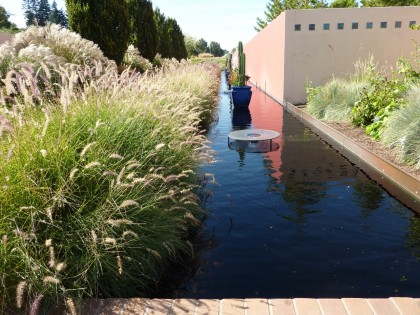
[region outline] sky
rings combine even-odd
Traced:
[[[185,35],[189,35],[197,39],[203,38],[209,43],[212,41],[218,42],[223,49],[230,50],[237,45],[238,41],[248,42],[252,37],[256,35],[255,26],[257,17],[264,18],[264,9],[269,0],[152,0],[154,8],[159,7],[161,11],[165,16],[175,18]],[[11,15],[10,20],[19,27],[25,27],[25,23],[23,15],[22,0],[0,0],[0,5],[4,7]],[[56,0],[58,9],[65,8],[65,0]],[[51,4],[53,0],[49,0]]]

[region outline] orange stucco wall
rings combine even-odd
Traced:
[[[420,43],[420,31],[410,29],[409,24],[414,22],[420,25],[420,7],[387,7],[379,8],[326,9],[308,10],[289,10],[284,12],[267,27],[259,33],[243,47],[247,56],[247,70],[252,82],[280,101],[287,101],[297,104],[306,102],[306,94],[305,87],[308,81],[315,86],[324,84],[333,77],[343,77],[354,72],[354,63],[359,60],[366,60],[373,56],[380,66],[386,65],[394,66],[397,59],[402,56],[411,59],[415,58],[413,53],[415,49],[413,40]],[[395,22],[401,22],[401,27],[395,28]],[[324,24],[329,24],[329,30],[324,30]],[[295,25],[300,25],[300,31],[295,31]],[[352,27],[353,23],[358,23],[357,30]],[[343,28],[339,30],[338,23],[342,23]],[[372,28],[367,28],[367,23],[372,23]],[[386,28],[380,25],[386,21]]]
[[[246,55],[246,73],[251,77],[250,81],[255,85],[265,91],[279,101],[283,100],[284,84],[284,67],[285,37],[285,16],[283,13],[250,41],[244,45],[244,52]]]

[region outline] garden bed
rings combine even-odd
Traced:
[[[338,131],[342,133],[355,142],[366,149],[367,149],[384,159],[400,168],[402,170],[411,175],[419,181],[420,181],[420,170],[415,168],[414,166],[410,166],[402,163],[398,161],[396,152],[393,150],[385,146],[380,142],[369,137],[362,128],[354,128],[351,124],[347,123],[337,123],[327,122],[323,121],[328,125]]]

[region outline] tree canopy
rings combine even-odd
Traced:
[[[172,18],[168,18],[161,12],[159,8],[156,8],[154,12],[155,21],[157,26],[158,32],[158,47],[157,51],[160,53],[163,58],[175,58],[179,60],[188,58],[187,49],[185,44],[184,35],[176,20]]]
[[[329,6],[328,5],[325,0],[270,0],[266,5],[266,9],[264,12],[266,18],[261,18],[257,17],[255,30],[260,31],[284,11],[292,9],[309,9],[324,8],[328,7],[335,8],[358,7],[359,3],[355,0],[333,0]],[[363,7],[371,7],[394,6],[420,6],[420,0],[361,0],[360,3]]]
[[[149,60],[153,60],[157,52],[158,46],[158,33],[157,26],[154,19],[154,13],[152,3],[148,0],[128,0],[129,13],[131,29],[130,44],[137,48],[143,57]]]
[[[266,5],[266,10],[264,11],[265,17],[264,19],[257,17],[257,26],[254,26],[255,30],[260,31],[268,25],[272,21],[282,12],[286,10],[295,9],[307,9],[324,8],[328,6],[324,0],[270,0]]]
[[[62,9],[59,9],[58,10],[56,1],[54,0],[51,6],[51,8],[49,18],[49,22],[61,25],[63,27],[68,28],[68,22],[67,17],[65,13]]]
[[[10,15],[6,10],[4,7],[0,6],[0,29],[17,29],[17,28],[15,24],[9,21]]]
[[[113,60],[118,64],[120,64],[127,49],[129,37],[131,32],[128,10],[128,6],[125,1],[117,0],[98,1],[94,0],[66,0],[67,9],[70,29],[78,33],[84,38],[92,41],[96,43],[107,57]]]
[[[361,0],[361,3],[363,7],[376,7],[395,6],[419,6],[420,4],[420,0]]]
[[[356,0],[334,0],[330,5],[331,8],[345,8],[358,7],[358,4]]]
[[[48,0],[23,0],[24,17],[25,17],[27,27],[28,26],[36,24],[40,26],[45,26],[49,22],[53,23],[58,24],[64,27],[68,27],[68,23],[66,13],[62,9],[58,9],[56,1],[54,0],[50,7]]]

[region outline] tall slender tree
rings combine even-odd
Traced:
[[[51,6],[50,14],[49,17],[49,21],[52,23],[58,24],[64,27],[68,28],[68,22],[66,14],[64,13],[62,9],[59,9],[58,10],[56,1],[54,0]]]
[[[78,33],[83,37],[96,43],[107,57],[114,60],[118,64],[120,64],[126,51],[128,46],[129,38],[131,32],[129,20],[128,7],[126,1],[118,0],[66,0],[66,4],[70,29]]]
[[[328,6],[324,0],[270,0],[266,6],[266,11],[264,11],[265,19],[257,18],[257,26],[253,27],[259,32],[264,28],[272,21],[282,12],[286,10],[295,9],[307,9],[324,8]]]
[[[170,45],[170,41],[168,28],[168,24],[166,23],[166,19],[165,15],[161,12],[159,8],[154,9],[154,17],[158,32],[158,43],[157,52],[161,54],[162,57],[166,58],[170,58],[172,54]]]
[[[262,18],[257,17],[257,25],[254,30],[260,31],[264,28],[272,21],[282,12],[285,10],[284,4],[284,0],[270,0],[266,5],[266,10],[264,11],[265,17],[265,19],[260,19]]]
[[[48,0],[38,0],[36,8],[35,17],[38,25],[41,26],[45,26],[49,20],[50,12],[50,6]]]
[[[33,25],[35,22],[36,18],[37,4],[36,0],[23,0],[23,7],[26,24],[28,26]]]
[[[148,0],[128,0],[129,14],[132,33],[131,32],[130,43],[139,50],[142,56],[152,61],[157,52],[158,42],[158,32],[154,17],[154,13],[152,3]]]

